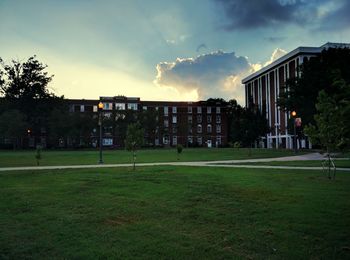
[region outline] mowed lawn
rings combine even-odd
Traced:
[[[287,166],[316,167],[322,167],[322,161],[320,160],[306,160],[302,161],[281,161],[261,162],[250,162],[249,165],[260,165],[279,166]],[[338,168],[350,168],[350,159],[342,160],[334,160],[335,166]],[[243,164],[245,165],[249,163],[247,163],[241,162],[238,164]]]
[[[350,259],[350,176],[348,172],[338,172],[336,180],[329,181],[321,171],[210,168],[202,167],[181,167],[160,166],[137,168],[134,173],[131,168],[9,172],[0,174],[0,259],[43,258],[67,258],[90,259],[103,258],[126,259],[217,259],[232,258],[255,259]]]
[[[197,161],[220,160],[275,157],[288,156],[293,155],[292,151],[285,150],[263,149],[252,149],[252,154],[248,157],[248,149],[242,149],[222,148],[218,149],[194,148],[185,148],[179,158],[180,161]],[[99,150],[87,151],[56,151],[44,150],[42,153],[42,158],[40,161],[40,165],[67,165],[90,164],[97,164],[99,160]],[[26,151],[4,151],[0,151],[0,167],[31,166],[36,166],[36,161],[35,156],[36,152],[34,150]],[[176,149],[145,149],[137,151],[137,162],[165,162],[176,161],[178,160]],[[103,159],[105,164],[124,163],[132,163],[132,153],[125,150],[107,150],[103,152]]]

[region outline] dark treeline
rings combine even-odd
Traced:
[[[99,138],[98,114],[93,112],[81,113],[70,112],[69,103],[63,96],[57,97],[49,88],[49,84],[54,77],[46,72],[47,66],[39,62],[34,56],[23,62],[13,60],[7,65],[0,57],[0,112],[0,148],[33,148],[39,145],[49,148],[72,148],[97,147]],[[225,104],[227,109],[229,141],[232,145],[251,147],[268,131],[266,120],[262,113],[252,105],[249,109],[241,107],[234,99],[227,102],[221,99],[219,101]],[[138,111],[128,110],[122,111],[113,111],[111,116],[103,118],[103,131],[104,137],[117,137],[122,145],[126,139],[127,129],[130,124],[136,123],[142,127],[144,134],[144,146],[154,145],[154,137],[161,138],[167,130],[159,126],[159,112],[155,110]],[[188,125],[179,125],[179,131],[187,131]],[[208,102],[215,102],[219,99],[209,99]]]

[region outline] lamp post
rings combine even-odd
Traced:
[[[294,141],[293,143],[294,151],[295,155],[297,152],[296,131],[296,118],[297,114],[296,111],[292,111],[291,114],[294,120],[293,119],[294,131]]]
[[[102,153],[102,115],[103,103],[101,102],[100,101],[98,105],[99,117],[99,129],[100,127],[99,136],[99,164],[103,164]]]

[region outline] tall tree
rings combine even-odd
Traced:
[[[57,103],[62,103],[63,97],[59,98],[49,91],[48,85],[54,77],[46,72],[47,66],[38,61],[35,55],[24,62],[13,60],[7,65],[0,57],[0,94],[6,102],[7,106],[7,109],[13,109],[18,110],[25,115],[30,128],[33,130],[33,134],[37,136],[46,131],[48,119],[50,113]]]
[[[327,94],[325,90],[320,90],[318,97],[318,102],[316,105],[316,113],[314,117],[315,123],[313,124],[309,124],[306,128],[306,132],[310,137],[313,143],[321,145],[328,153],[338,150],[342,150],[350,147],[350,84],[347,84],[344,79],[342,79],[339,73],[332,85],[332,95]]]
[[[350,82],[350,48],[329,48],[317,56],[304,61],[302,65],[297,69],[301,72],[300,77],[288,79],[283,89],[280,93],[278,101],[278,105],[283,109],[289,111],[295,110],[302,119],[304,124],[314,123],[314,115],[317,113],[315,105],[317,102],[318,93],[322,90],[324,90],[326,94],[331,95],[335,92],[332,86],[334,78],[334,74],[338,74],[348,85]]]
[[[28,125],[26,121],[25,115],[18,110],[10,109],[12,110],[7,110],[7,111],[0,114],[0,136],[6,139],[10,140],[13,146],[13,149],[15,149],[22,146],[23,138],[28,134],[30,134],[26,131],[28,130]]]

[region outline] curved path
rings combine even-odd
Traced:
[[[295,161],[318,160],[323,160],[324,158],[322,154],[316,153],[311,153],[309,154],[285,157],[253,159],[235,160],[211,161],[180,162],[166,162],[144,163],[137,163],[137,166],[160,166],[164,165],[181,166],[213,167],[238,168],[246,168],[269,169],[285,169],[308,170],[322,170],[322,167],[314,167],[292,166],[279,166],[257,165],[249,165],[249,163],[261,162],[284,161]],[[129,163],[127,164],[105,164],[83,165],[74,165],[52,166],[37,166],[15,167],[0,167],[0,172],[14,171],[37,170],[74,169],[99,168],[131,167],[134,165]],[[337,168],[337,171],[350,171],[350,168]],[[248,164],[241,164],[246,163]]]

